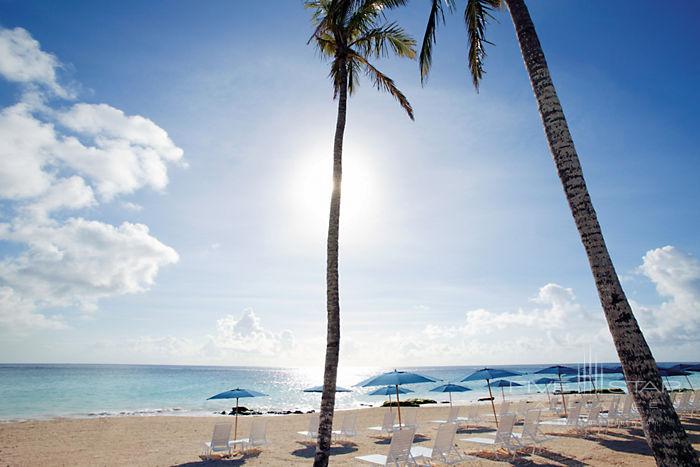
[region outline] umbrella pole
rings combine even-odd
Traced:
[[[505,401],[504,391],[503,386],[501,386],[502,398],[503,401]]]
[[[452,409],[452,401],[451,392],[448,392],[449,396],[450,406]]]
[[[551,404],[551,399],[550,394],[548,390],[548,384],[545,385],[545,386],[548,399],[548,403],[549,401]]]
[[[397,383],[396,388],[396,393],[397,407],[399,423],[399,428],[401,431],[402,426],[401,417],[400,405],[399,394],[399,387]]]
[[[560,385],[560,389],[562,400],[564,411],[564,415],[565,417],[569,414],[567,414],[567,410],[565,398],[563,391],[563,384],[560,373],[558,373],[558,376]]]
[[[596,395],[596,399],[599,399],[599,395],[596,388],[594,379],[591,379],[591,383],[593,388],[594,394]]]
[[[392,413],[392,404],[391,395],[389,392],[389,403],[390,413]]]
[[[239,398],[236,398],[235,420],[234,425],[234,440],[237,440],[237,421],[238,415],[239,409],[238,411],[239,402]],[[234,448],[235,450],[235,446],[234,444]]]
[[[685,376],[691,390],[695,390],[694,389],[692,385],[688,376],[687,375]]]
[[[489,379],[485,379],[487,380],[487,385],[489,390],[489,394],[491,401],[492,409],[496,425],[497,429],[498,427],[498,421],[495,409],[494,398],[491,390],[490,383]]]

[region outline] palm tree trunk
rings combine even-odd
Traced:
[[[328,465],[330,454],[337,374],[339,355],[340,331],[340,313],[338,267],[339,232],[342,170],[342,156],[343,140],[346,120],[347,98],[347,68],[344,60],[339,59],[338,110],[333,152],[333,186],[331,198],[327,244],[327,340],[324,375],[324,384],[321,403],[317,448],[314,461],[314,467],[324,467]]]
[[[622,366],[627,383],[628,391],[633,395],[636,406],[641,416],[644,433],[658,465],[663,466],[675,466],[698,465],[698,460],[670,400],[668,393],[664,389],[654,358],[634,316],[618,278],[604,240],[583,176],[582,170],[563,111],[551,78],[542,48],[524,0],[506,0],[515,28],[521,51],[537,102],[549,146],[573,216],[589,261],[599,296]]]

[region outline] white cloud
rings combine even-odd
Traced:
[[[648,338],[654,341],[669,344],[700,341],[700,261],[694,257],[683,252],[672,246],[665,246],[647,252],[643,257],[643,261],[638,270],[654,284],[659,295],[666,300],[658,306],[646,306],[635,304],[637,314]]]
[[[17,27],[13,29],[0,28],[0,74],[9,81],[26,84],[36,84],[45,86],[59,97],[69,98],[71,93],[58,84],[56,70],[61,65],[55,56],[41,50],[40,44],[25,29]]]
[[[98,209],[101,202],[145,188],[161,190],[168,186],[168,164],[184,165],[182,149],[176,146],[165,131],[149,119],[138,115],[129,115],[107,104],[77,103],[65,108],[48,103],[46,91],[57,97],[73,98],[57,81],[57,71],[61,65],[56,57],[41,50],[39,43],[23,28],[9,30],[0,28],[0,77],[22,84],[24,93],[20,102],[0,110],[0,200],[7,201],[9,217],[0,224],[0,239],[19,246],[19,251],[0,259],[0,326],[8,329],[61,327],[62,321],[48,317],[41,311],[48,307],[78,307],[83,310],[94,310],[103,298],[146,291],[153,285],[160,268],[178,262],[178,253],[151,235],[147,226],[128,222],[116,226],[79,217],[54,217],[58,211]]]
[[[24,333],[40,329],[63,329],[67,327],[61,319],[53,317],[47,317],[40,313],[37,313],[35,304],[31,301],[15,293],[12,288],[4,286],[0,288],[0,331],[2,328],[11,329],[16,332]]]
[[[278,333],[274,333],[263,328],[259,318],[252,309],[246,309],[240,318],[228,315],[218,320],[216,326],[217,332],[214,336],[210,336],[210,350],[214,349],[225,352],[233,351],[260,355],[270,357],[291,349],[295,344],[294,336],[291,331],[285,330]]]

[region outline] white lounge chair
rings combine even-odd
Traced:
[[[574,404],[569,410],[565,419],[551,420],[540,422],[541,425],[562,426],[572,428],[578,431],[581,429],[581,422],[580,418],[581,406],[580,404]]]
[[[534,453],[537,447],[543,443],[552,439],[552,437],[547,436],[542,433],[539,427],[541,414],[541,410],[537,409],[533,409],[528,411],[525,416],[523,426],[520,433],[513,433],[514,437],[518,438],[521,444],[526,447],[532,446],[532,452]]]
[[[590,433],[595,430],[599,430],[602,423],[600,416],[600,411],[601,409],[599,404],[594,404],[589,411],[588,415],[582,420],[580,428],[586,436]]]
[[[608,406],[605,412],[600,413],[601,422],[606,428],[606,432],[610,427],[614,426],[618,426],[620,422],[620,418],[621,414],[619,410],[619,405],[620,399],[614,396],[609,399]]]
[[[299,434],[307,438],[312,439],[316,439],[318,436],[319,421],[320,413],[313,413],[310,418],[307,431],[302,431],[296,432]]]
[[[237,446],[241,446],[241,451],[246,451],[266,445],[269,443],[266,437],[267,420],[266,419],[255,417],[252,422],[249,437],[234,440],[229,443],[230,447],[235,450]]]
[[[386,436],[390,436],[394,431],[394,420],[395,416],[393,412],[387,411],[384,415],[383,421],[381,426],[375,426],[367,428],[373,431],[378,431]]]
[[[357,433],[356,423],[357,415],[356,411],[345,415],[342,421],[340,430],[335,430],[331,433],[338,439],[344,439],[346,440],[355,437]]]
[[[394,424],[395,429],[399,428],[403,429],[404,428],[417,428],[417,415],[418,411],[415,407],[411,409],[405,409],[402,413],[401,422],[401,426]]]
[[[691,411],[690,400],[693,393],[690,391],[684,391],[678,399],[675,408],[676,412],[680,415],[689,413]]]
[[[499,418],[499,422],[498,429],[494,438],[488,437],[478,437],[462,438],[461,441],[492,445],[496,449],[502,448],[508,452],[515,454],[522,445],[517,437],[513,436],[513,428],[515,421],[515,414],[509,413],[504,413]]]
[[[469,406],[465,417],[457,417],[456,420],[460,426],[463,426],[467,428],[470,426],[474,426],[478,425],[482,421],[479,410],[480,409],[479,405],[474,404]]]
[[[221,423],[215,425],[214,428],[211,441],[204,442],[203,451],[203,456],[210,457],[213,453],[226,452],[229,456],[231,453],[231,448],[229,444],[232,425],[231,423]]]
[[[388,454],[387,455],[377,454],[373,454],[355,457],[357,461],[369,464],[383,466],[388,466],[392,465],[397,466],[416,466],[418,465],[411,453],[412,444],[415,434],[415,430],[411,428],[401,430],[397,430],[392,436]]]
[[[499,407],[498,415],[500,420],[501,416],[507,413],[509,413],[509,411],[511,404],[509,401],[503,401]]]
[[[449,465],[463,462],[469,459],[475,459],[471,456],[464,456],[456,449],[454,440],[457,429],[457,424],[453,423],[446,423],[439,426],[435,441],[433,448],[429,448],[424,446],[415,446],[411,447],[411,454],[422,466],[423,461],[428,461],[430,466],[435,462]]]
[[[458,420],[461,407],[459,406],[454,406],[450,408],[448,416],[446,420],[432,420],[431,423],[443,424],[446,423],[454,423]]]

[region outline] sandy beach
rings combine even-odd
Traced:
[[[233,417],[149,416],[12,422],[0,424],[0,464],[11,466],[48,465],[132,465],[155,466],[204,464],[200,458],[202,442],[210,440],[214,424],[224,421],[233,421]],[[638,466],[655,465],[639,427],[610,429],[608,433],[593,434],[585,437],[561,427],[548,426],[544,431],[555,437],[533,456],[529,451],[519,454],[515,461],[519,464],[577,466],[592,465]],[[310,465],[315,448],[295,432],[306,430],[309,415],[289,415],[284,416],[268,416],[268,439],[271,443],[259,451],[217,462],[224,465]],[[367,427],[380,424],[385,408],[358,409],[358,436],[351,442],[334,445],[331,460],[332,465],[352,465],[354,456],[372,453],[387,453],[388,441],[374,437]],[[467,437],[487,434],[494,431],[494,424],[488,415],[491,406],[483,405],[484,421],[480,426],[458,431],[456,439],[459,451],[478,457],[468,465],[491,465],[511,463],[512,459],[494,457],[493,450],[459,439]],[[432,446],[437,425],[429,421],[444,418],[449,410],[447,406],[425,406],[418,409],[419,435],[415,442],[428,446]],[[700,419],[684,418],[685,426],[696,449],[700,448]],[[252,417],[239,417],[239,432],[247,436]],[[339,411],[339,418],[349,411]]]

